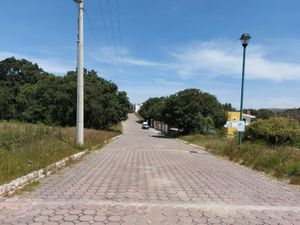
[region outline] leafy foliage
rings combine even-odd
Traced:
[[[296,108],[294,109],[289,109],[282,111],[284,112],[280,112],[277,114],[281,116],[293,118],[300,122],[300,108]]]
[[[163,97],[159,97],[161,98],[150,98],[145,102],[143,104],[139,111],[140,116],[141,116],[146,120],[154,119],[157,120],[162,121],[164,120],[163,116],[163,112],[165,109],[165,98]]]
[[[251,140],[260,139],[267,141],[268,143],[275,144],[293,143],[299,138],[300,134],[300,130],[298,122],[292,119],[287,118],[283,117],[271,117],[271,118],[264,120],[260,119],[255,121],[248,126],[246,130],[245,136],[246,138]]]
[[[223,107],[226,112],[231,111],[237,111],[232,105],[231,103],[227,103],[223,104]]]
[[[214,127],[222,127],[226,121],[225,117],[225,113],[224,109],[215,96],[209,94],[201,91],[197,89],[186,89],[168,97],[155,98],[151,98],[146,101],[141,108],[139,112],[142,117],[148,120],[151,119],[159,120],[165,122],[171,126],[175,127],[183,131],[183,133],[198,132],[204,132],[208,129]]]
[[[23,59],[21,60],[17,60],[13,58],[8,58],[0,62],[0,119],[13,119],[17,117],[16,97],[23,85],[28,84],[34,84],[40,79],[48,75],[48,74],[38,67],[38,65]]]
[[[64,126],[74,126],[76,122],[76,71],[69,71],[66,76],[60,77],[45,72],[41,69],[37,65],[25,60],[17,60],[13,57],[0,62],[0,119],[8,120],[12,119],[35,123],[39,122],[47,124],[52,124]],[[84,70],[85,94],[85,126],[88,128],[107,128],[121,121],[126,119],[130,108],[130,104],[125,92],[119,92],[116,84],[99,77],[95,71],[90,71]]]

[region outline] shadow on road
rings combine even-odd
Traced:
[[[175,138],[167,135],[151,135],[151,137],[158,138],[172,139]]]
[[[134,122],[141,124],[142,124],[142,121],[141,120],[137,120]]]

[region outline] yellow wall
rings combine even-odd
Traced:
[[[240,112],[228,112],[227,119],[229,121],[239,121],[240,119]],[[237,131],[237,129],[235,128],[227,128],[228,134],[229,135],[234,135]]]

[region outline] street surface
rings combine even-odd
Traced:
[[[300,191],[297,187],[281,183],[251,170],[216,157],[198,149],[175,140],[166,138],[154,130],[142,130],[134,115],[130,115],[128,120],[124,123],[124,135],[106,146],[101,151],[95,151],[78,163],[72,165],[45,179],[35,191],[5,199],[0,199],[0,225],[71,225],[75,224],[86,225],[90,224],[99,225],[127,224],[134,225],[153,224],[175,225],[204,224],[294,224],[300,225]],[[194,153],[189,151],[199,151]]]

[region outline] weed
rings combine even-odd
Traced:
[[[300,178],[300,162],[295,162],[286,166],[286,173],[290,176],[299,176]]]
[[[289,183],[290,181],[290,184],[300,185],[300,177],[298,176],[295,176],[291,177]]]
[[[44,168],[49,165],[64,158],[86,149],[91,149],[95,146],[99,147],[103,146],[104,142],[121,133],[120,125],[115,127],[109,131],[94,130],[90,129],[85,129],[85,144],[84,148],[80,149],[75,146],[75,128],[69,128],[51,127],[40,124],[36,125],[32,124],[17,122],[0,122],[0,185],[39,169]]]
[[[36,190],[40,184],[40,182],[38,181],[34,181],[24,186],[20,191],[23,192],[30,192]]]
[[[190,143],[205,147],[210,152],[217,155],[226,156],[231,160],[252,168],[259,171],[263,171],[271,174],[277,177],[286,177],[290,178],[290,182],[294,184],[300,184],[300,150],[294,147],[282,146],[272,146],[263,140],[249,141],[244,142],[242,146],[238,149],[236,138],[229,139],[219,134],[211,135],[204,135],[196,134],[194,135],[181,136],[180,138]]]

